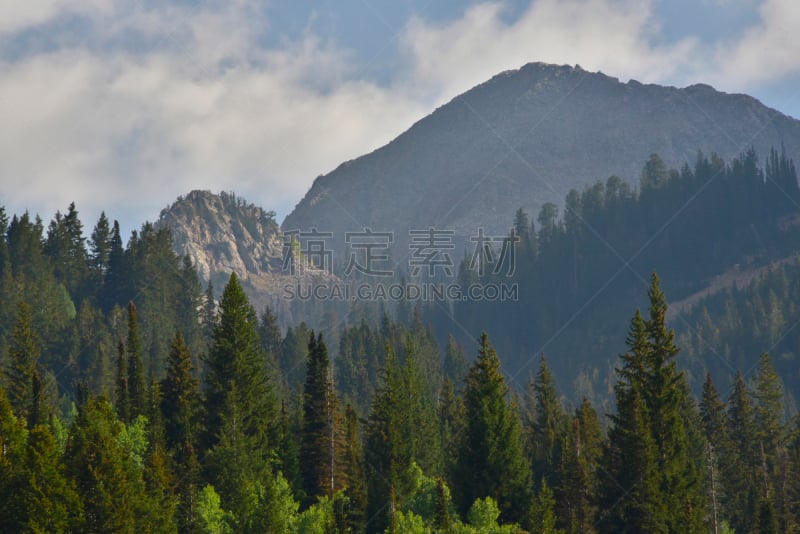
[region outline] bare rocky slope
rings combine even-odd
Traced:
[[[245,201],[232,193],[215,194],[208,191],[195,190],[177,199],[170,207],[163,209],[156,225],[170,228],[173,240],[173,247],[178,254],[190,256],[202,280],[211,281],[217,293],[221,291],[232,272],[236,273],[254,305],[260,310],[267,304],[280,307],[280,296],[283,285],[297,280],[283,265],[283,234],[274,218],[275,214]],[[303,275],[314,279],[328,277],[323,271],[310,270]]]
[[[561,205],[568,190],[615,175],[637,184],[642,166],[652,153],[658,153],[671,167],[694,162],[698,149],[728,159],[753,146],[763,158],[771,148],[784,146],[791,158],[800,155],[800,122],[769,108],[747,95],[722,93],[705,84],[679,88],[628,82],[575,67],[535,63],[499,75],[459,96],[421,120],[389,144],[369,154],[344,163],[329,174],[318,177],[309,191],[283,223],[283,229],[306,229],[312,227],[338,234],[363,227],[396,232],[396,243],[401,243],[408,230],[432,226],[471,236],[481,226],[494,233],[508,231],[515,209],[522,207],[534,216],[545,201]]]

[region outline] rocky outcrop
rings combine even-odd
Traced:
[[[232,272],[236,273],[251,300],[260,310],[266,303],[274,307],[279,301],[281,289],[285,284],[297,280],[283,264],[284,240],[281,230],[274,218],[276,214],[249,203],[232,193],[214,194],[208,191],[194,191],[178,199],[169,207],[163,210],[156,225],[169,228],[171,232],[175,251],[181,255],[189,255],[201,278],[206,281],[210,280],[218,293],[222,290]],[[326,272],[307,268],[303,275],[315,280],[331,278]]]

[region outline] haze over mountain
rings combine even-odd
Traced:
[[[282,223],[284,229],[314,228],[337,233],[369,227],[377,231],[394,230],[400,243],[406,230],[431,226],[470,236],[479,226],[499,234],[508,230],[513,212],[520,207],[535,215],[544,202],[561,204],[568,191],[615,175],[637,184],[643,162],[653,153],[658,153],[669,166],[677,168],[696,159],[698,149],[730,159],[752,146],[760,154],[768,154],[770,148],[784,146],[790,158],[800,155],[800,122],[766,106],[748,95],[722,93],[703,83],[684,88],[644,85],[633,80],[625,83],[604,74],[588,72],[578,67],[534,63],[497,75],[434,111],[387,145],[371,153],[344,163],[328,174],[317,178],[309,191]]]

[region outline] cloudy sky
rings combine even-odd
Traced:
[[[39,212],[46,221],[74,200],[89,231],[102,208],[127,231],[157,217],[159,210],[190,189],[232,190],[284,218],[317,176],[348,160],[381,146],[442,103],[499,72],[534,61],[576,65],[620,78],[682,86],[704,81],[728,92],[746,92],[789,115],[800,118],[800,3],[795,0],[272,0],[0,0],[0,201],[9,213]]]

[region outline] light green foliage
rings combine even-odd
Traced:
[[[396,534],[433,534],[433,529],[426,526],[423,518],[417,515],[413,511],[403,512],[402,511],[397,513],[396,518]],[[387,534],[391,534],[392,532],[391,528],[386,529]]]
[[[411,490],[407,501],[402,510],[410,512],[419,517],[428,525],[432,524],[436,517],[438,492],[437,491],[437,479],[426,476],[419,467],[414,461],[410,469]],[[446,500],[450,502],[450,491],[445,484],[444,489],[446,496]]]
[[[477,499],[470,508],[467,517],[469,525],[474,528],[474,532],[482,534],[512,534],[519,530],[516,525],[499,525],[498,520],[500,516],[500,511],[496,501],[490,497],[482,499]]]
[[[319,498],[317,502],[297,516],[295,531],[298,534],[326,534],[334,528],[335,523],[334,518],[333,501],[326,496]]]
[[[280,473],[271,479],[271,483],[266,492],[262,495],[261,502],[264,524],[267,525],[267,530],[271,532],[291,532],[295,524],[299,504],[294,500],[291,487],[286,479]]]
[[[205,486],[199,494],[196,509],[201,522],[204,534],[230,534],[233,532],[229,524],[231,521],[230,513],[222,509],[220,496],[216,492],[213,486],[209,484]]]
[[[148,424],[148,418],[143,415],[138,415],[131,423],[121,425],[119,432],[116,437],[118,445],[127,452],[129,457],[140,470],[144,468],[144,459],[147,452],[148,444],[147,428]]]

